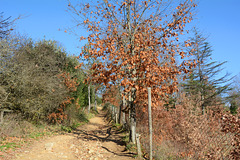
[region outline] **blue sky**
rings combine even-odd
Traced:
[[[198,27],[205,35],[209,36],[208,41],[212,45],[213,53],[213,59],[219,61],[229,61],[225,66],[225,72],[228,71],[234,75],[239,74],[240,70],[240,49],[239,51],[240,43],[240,0],[199,0],[199,1],[196,23]]]
[[[72,22],[71,17],[66,11],[68,2],[65,0],[0,0],[0,12],[4,12],[5,17],[12,16],[13,18],[23,14],[25,17],[16,22],[16,31],[21,34],[26,35],[36,40],[40,40],[44,38],[59,41],[64,47],[68,53],[78,55],[80,51],[78,47],[79,43],[76,36],[64,33],[65,29],[71,26]],[[197,8],[196,17],[194,24],[197,27],[202,31],[204,35],[208,36],[208,42],[212,45],[213,53],[213,59],[217,61],[229,61],[225,66],[224,72],[229,72],[236,76],[240,71],[240,30],[239,32],[240,26],[240,0],[199,0],[199,4]],[[78,32],[84,34],[84,30]]]

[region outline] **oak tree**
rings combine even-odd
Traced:
[[[178,54],[182,59],[191,55],[192,51],[186,52],[184,48],[193,45],[189,40],[181,38],[183,34],[187,33],[186,25],[192,21],[193,17],[192,11],[196,5],[192,0],[185,0],[181,3],[165,0],[124,0],[120,1],[114,0],[104,0],[102,1],[74,4],[69,1],[68,8],[73,14],[74,19],[76,20],[77,26],[81,26],[88,31],[89,35],[80,37],[80,40],[85,40],[90,44],[89,53],[94,59],[99,60],[99,63],[95,63],[91,66],[93,71],[91,81],[105,85],[108,88],[119,83],[124,94],[128,100],[131,113],[131,125],[130,130],[131,140],[135,143],[135,137],[136,115],[135,111],[136,105],[147,105],[147,87],[152,87],[152,106],[157,107],[161,105],[161,99],[178,90],[177,74],[187,73],[196,61],[182,60],[181,64],[177,64],[175,58]],[[170,59],[169,63],[160,63],[162,59]],[[86,59],[90,57],[85,56]]]

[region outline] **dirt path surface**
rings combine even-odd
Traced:
[[[78,160],[76,159],[85,160],[129,160],[135,158],[132,158],[134,154],[129,152],[125,150],[125,144],[121,141],[122,135],[112,128],[110,124],[109,126],[105,120],[104,122],[104,114],[101,110],[100,113],[96,117],[92,118],[88,124],[81,126],[75,131],[71,134],[54,136],[43,140],[34,144],[27,150],[17,155],[14,159],[19,160]]]

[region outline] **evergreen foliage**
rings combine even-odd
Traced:
[[[202,110],[204,114],[204,111],[207,106],[215,105],[219,102],[222,103],[224,99],[223,98],[225,93],[231,89],[230,84],[231,86],[231,78],[229,78],[229,74],[225,74],[224,76],[220,77],[219,75],[223,69],[222,67],[226,62],[227,61],[221,62],[213,61],[211,57],[212,55],[212,48],[205,37],[202,35],[195,29],[194,32],[195,33],[193,38],[191,38],[194,44],[194,45],[190,48],[194,50],[193,55],[195,60],[196,59],[197,60],[197,64],[195,68],[193,68],[191,73],[184,85],[184,88],[187,93],[192,96],[192,98],[196,101],[201,101],[202,105]]]
[[[233,85],[233,91],[232,89],[230,93],[229,91],[229,97],[230,107],[230,111],[232,114],[236,114],[238,109],[240,106],[240,73],[239,75],[235,77]]]

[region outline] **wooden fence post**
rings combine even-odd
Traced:
[[[117,107],[115,107],[115,122],[117,125],[118,121],[118,114]]]
[[[150,141],[149,146],[150,144],[150,160],[152,160],[153,155],[152,154],[152,122],[151,107],[151,88],[149,87],[147,88],[148,92],[148,108],[149,122],[149,127]]]
[[[0,120],[0,125],[1,123],[2,125],[3,121],[4,110],[1,111]]]
[[[137,132],[136,134],[136,138],[137,146],[138,158],[141,159],[142,157],[141,147],[140,142],[140,136]]]

